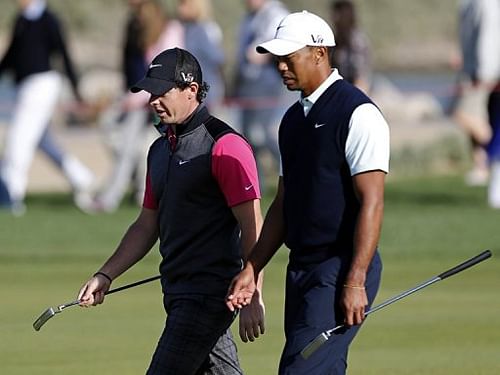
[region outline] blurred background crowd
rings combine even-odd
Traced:
[[[206,103],[210,110],[244,134],[252,144],[258,160],[262,187],[273,186],[279,163],[277,132],[281,116],[298,95],[285,89],[271,59],[255,52],[255,45],[273,37],[277,24],[288,12],[306,9],[321,15],[332,23],[337,43],[333,59],[342,76],[371,95],[382,110],[391,127],[392,147],[392,176],[413,172],[464,173],[464,183],[471,185],[488,185],[487,201],[492,208],[500,208],[500,106],[498,84],[500,73],[500,0],[423,0],[419,1],[321,0],[310,2],[295,0],[118,0],[76,2],[60,0],[0,0],[2,9],[0,16],[0,204],[5,212],[21,216],[25,210],[25,194],[37,191],[71,191],[76,205],[86,213],[114,212],[127,197],[140,205],[144,188],[145,158],[148,146],[157,135],[151,124],[156,120],[147,105],[148,96],[128,93],[128,88],[143,76],[151,59],[162,50],[176,46],[189,50],[199,59],[210,90]]]

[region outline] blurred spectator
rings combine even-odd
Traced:
[[[260,180],[264,190],[265,182],[263,174],[262,151],[269,150],[277,166],[280,157],[277,139],[278,128],[282,116],[296,95],[292,95],[285,90],[279,73],[271,56],[258,54],[255,49],[258,44],[273,38],[278,24],[289,12],[280,1],[268,0],[245,0],[247,12],[240,26],[239,39],[239,47],[236,64],[236,75],[233,84],[234,96],[240,109],[241,130],[253,146],[259,166]]]
[[[144,193],[146,172],[145,157],[150,144],[158,134],[152,124],[153,116],[148,105],[149,95],[145,92],[134,94],[127,92],[129,88],[145,76],[147,69],[147,61],[151,61],[161,51],[174,47],[184,47],[184,30],[179,21],[170,18],[159,1],[149,0],[128,0],[129,15],[125,29],[123,48],[123,73],[127,91],[117,102],[102,115],[101,123],[107,134],[107,140],[114,155],[114,164],[110,175],[104,187],[90,203],[84,209],[88,213],[112,212],[117,209],[133,181],[134,197],[137,204],[141,204]]]
[[[185,44],[184,29],[181,23],[176,19],[167,14],[166,10],[163,6],[161,1],[157,0],[146,1],[141,7],[139,15],[144,34],[143,35],[143,42],[145,47],[146,59],[147,62],[152,61],[156,55],[175,46],[182,48]],[[134,97],[138,95],[134,94]]]
[[[124,32],[122,63],[122,69],[125,86],[126,91],[142,78],[147,70],[147,63],[144,58],[144,50],[142,38],[142,28],[139,16],[140,8],[145,1],[146,0],[127,0],[129,10]]]
[[[59,168],[69,182],[73,189],[74,193],[74,199],[76,204],[79,208],[91,199],[91,190],[94,184],[94,176],[92,172],[75,157],[62,148],[57,141],[51,128],[47,125],[39,143],[38,147],[49,159],[57,168]]]
[[[461,54],[461,66],[459,80],[459,91],[453,114],[455,121],[462,127],[469,138],[472,146],[472,156],[473,166],[466,176],[466,183],[473,185],[485,185],[488,180],[488,162],[485,147],[491,139],[491,130],[488,124],[487,109],[487,103],[488,97],[499,76],[500,68],[500,56],[498,38],[500,34],[500,5],[498,0],[461,0],[459,11],[459,31]]]
[[[51,64],[54,57],[62,58],[66,72],[77,100],[82,101],[77,88],[77,78],[65,43],[65,39],[57,16],[47,8],[45,0],[18,0],[19,12],[15,20],[11,42],[0,64],[0,74],[6,71],[12,71],[17,86],[16,101],[12,120],[6,135],[4,152],[1,169],[1,176],[8,190],[12,206],[16,212],[23,212],[24,202],[28,181],[29,169],[37,147],[44,136],[41,147],[63,171],[73,188],[75,203],[79,205],[90,198],[89,192],[94,178],[92,173],[73,156],[63,153],[52,140],[47,130],[62,88],[62,76],[54,70]]]
[[[336,41],[336,45],[333,51],[332,62],[332,66],[337,67],[343,78],[356,86],[366,93],[369,93],[372,75],[371,64],[371,51],[368,39],[361,29],[358,27],[356,6],[351,0],[334,0],[331,4],[331,20],[335,35]]]
[[[185,46],[187,50],[196,56],[202,68],[204,79],[211,87],[205,102],[211,113],[218,108],[222,103],[224,96],[224,91],[223,66],[225,59],[224,51],[222,46],[223,38],[221,27],[213,20],[212,8],[212,4],[210,0],[179,0],[177,8],[178,16],[182,22],[185,30]]]
[[[500,209],[500,81],[499,83],[490,94],[488,104],[489,119],[492,130],[492,137],[487,148],[490,166],[490,176],[488,190],[488,204],[493,208]]]

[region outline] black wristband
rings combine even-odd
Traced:
[[[99,271],[100,272],[97,272],[93,275],[94,277],[98,275],[100,275],[104,277],[111,283],[112,283],[113,279],[112,281],[111,277],[104,273]]]

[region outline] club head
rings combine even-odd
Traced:
[[[50,307],[41,314],[36,320],[33,324],[33,328],[37,331],[39,331],[42,326],[51,318],[56,314],[56,310],[53,309],[55,308]]]
[[[323,333],[319,335],[304,348],[301,352],[301,356],[305,359],[307,359],[317,350],[327,341],[328,341],[329,336],[324,333]]]
[[[64,309],[73,306],[77,305],[81,302],[78,300],[77,300],[64,304],[62,304],[54,308],[51,307],[44,311],[39,317],[33,324],[33,328],[37,331],[39,331],[42,326],[51,318],[55,315],[62,312],[63,310]]]

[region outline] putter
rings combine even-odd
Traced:
[[[39,331],[42,326],[50,319],[57,314],[62,312],[65,309],[72,306],[78,305],[80,303],[79,299],[71,302],[54,307],[56,308],[51,307],[46,310],[37,318],[33,324],[34,331]],[[152,277],[129,284],[107,291],[105,295],[113,294],[114,293],[127,289],[150,282],[161,278],[161,275],[157,275]]]
[[[486,250],[478,255],[422,283],[417,286],[391,298],[374,307],[368,311],[364,313],[364,318],[365,317],[387,306],[412,294],[428,286],[467,269],[487,259],[492,255],[490,250]],[[346,326],[342,324],[331,329],[324,331],[309,343],[301,352],[301,356],[305,359],[307,359],[324,344],[328,341],[331,336],[337,331]]]

